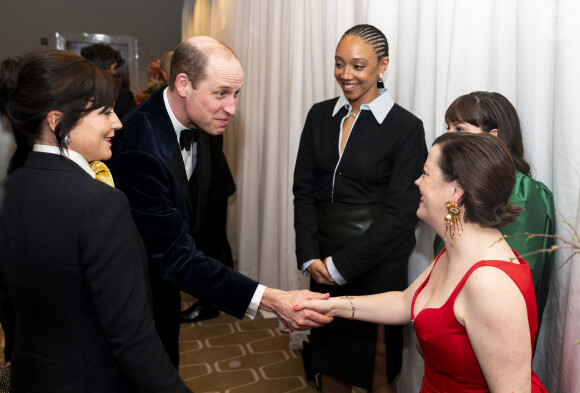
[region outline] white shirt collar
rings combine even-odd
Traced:
[[[86,172],[94,178],[95,178],[95,173],[90,167],[88,162],[82,155],[75,151],[68,149],[64,149],[62,155],[68,158],[74,162],[82,168]],[[34,144],[33,147],[33,151],[52,154],[61,155],[60,147],[52,145]]]
[[[167,95],[168,93],[169,87],[167,87],[163,92],[163,97],[166,109],[168,113],[172,123],[174,129],[176,133],[177,139],[179,141],[180,134],[182,130],[187,129],[189,128],[184,126],[178,121],[178,120],[171,109]]]
[[[361,105],[361,110],[371,110],[376,120],[381,124],[395,104],[394,101],[387,90],[379,87],[380,96],[378,97],[370,103]],[[342,107],[346,107],[349,112],[351,111],[352,107],[349,102],[347,98],[342,94],[338,99],[333,111],[332,116],[335,116]]]

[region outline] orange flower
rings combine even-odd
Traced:
[[[148,80],[148,85],[146,89],[138,89],[139,93],[135,97],[137,104],[141,103],[148,99],[151,94],[160,88],[164,86],[165,83],[160,68],[160,60],[154,58],[153,54],[150,54],[150,63],[147,67],[148,72],[147,76]]]

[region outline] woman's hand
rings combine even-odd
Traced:
[[[326,263],[326,258],[323,263],[323,261],[317,258],[307,269],[308,272],[317,283],[325,285],[336,285],[332,278],[327,268]]]
[[[333,305],[336,305],[337,298],[332,298],[326,299],[320,298],[318,299],[312,298],[302,300],[293,306],[294,311],[298,311],[309,310],[329,317],[334,318],[335,314],[335,310],[333,309]]]

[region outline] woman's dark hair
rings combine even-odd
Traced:
[[[464,222],[473,222],[485,227],[499,227],[515,221],[517,214],[522,210],[510,201],[510,196],[514,188],[516,171],[511,155],[504,143],[494,136],[487,134],[453,133],[448,132],[440,136],[434,141],[433,146],[438,145],[441,150],[438,163],[445,181],[450,182],[456,180],[464,192],[459,204],[465,207]]]
[[[484,132],[488,133],[494,129],[498,129],[498,136],[508,148],[512,156],[516,169],[527,176],[530,176],[530,164],[523,158],[524,150],[521,130],[519,118],[516,110],[506,97],[501,94],[496,92],[476,91],[459,97],[450,105],[446,112],[445,118],[446,124],[451,124],[455,122],[464,122],[481,128]]]
[[[388,51],[388,42],[384,34],[380,30],[373,26],[368,24],[360,24],[352,27],[345,32],[341,38],[342,39],[348,36],[355,36],[360,38],[374,48],[376,54],[379,62],[384,58],[389,56]],[[379,81],[376,85],[380,88],[384,87],[383,81]]]
[[[83,116],[89,112],[100,108],[104,111],[113,107],[118,93],[118,87],[108,72],[96,66],[89,61],[71,52],[53,49],[44,49],[31,52],[20,58],[9,58],[3,61],[0,67],[0,97],[7,102],[6,111],[11,120],[32,142],[41,136],[48,112],[55,110],[61,112],[62,116],[54,132],[61,150],[67,148],[64,139]]]

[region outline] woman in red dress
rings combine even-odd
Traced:
[[[514,185],[516,171],[509,152],[503,143],[493,136],[481,134],[446,133],[436,139],[425,164],[423,173],[416,182],[422,196],[416,215],[431,226],[444,241],[446,247],[419,277],[405,290],[366,296],[335,297],[327,301],[309,301],[296,305],[296,309],[309,308],[338,317],[354,319],[384,324],[413,324],[424,354],[425,370],[421,392],[546,392],[532,368],[532,349],[537,329],[537,309],[529,265],[513,251],[502,237],[498,227],[514,221],[520,209],[508,201]]]

